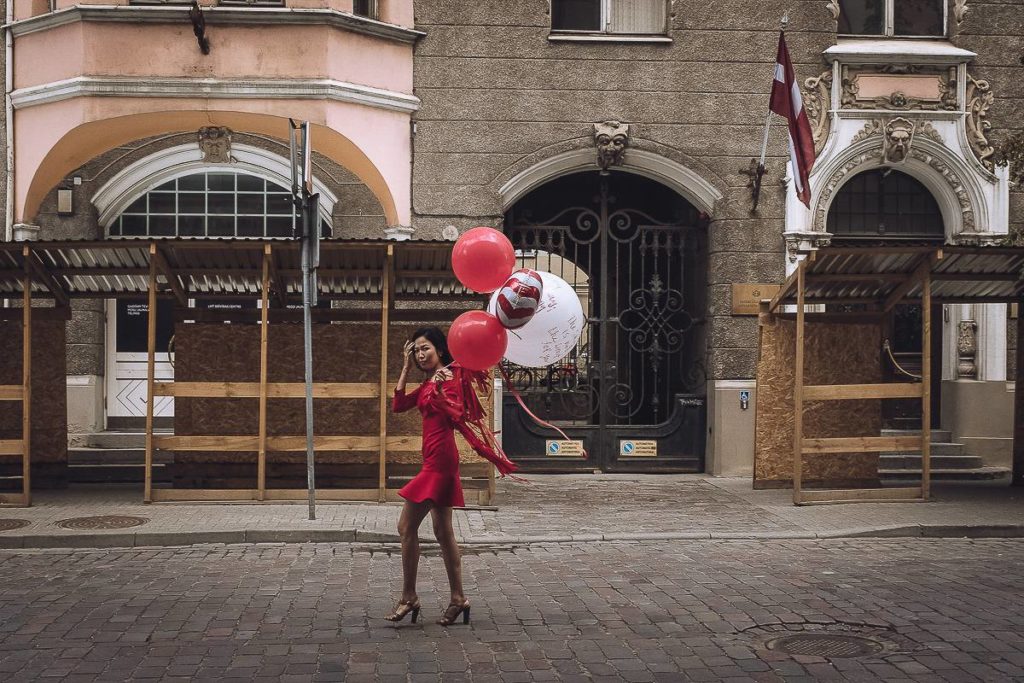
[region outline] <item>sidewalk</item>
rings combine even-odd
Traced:
[[[531,475],[529,483],[499,481],[495,508],[457,510],[454,517],[456,532],[462,544],[498,545],[623,540],[759,538],[813,539],[867,536],[882,537],[1024,537],[1024,489],[1001,486],[937,486],[930,503],[867,503],[795,507],[786,490],[753,491],[749,478],[715,478],[702,475]],[[0,508],[0,529],[10,520],[22,520],[20,528],[0,530],[0,548],[154,546],[208,543],[395,542],[400,504],[324,503],[317,505],[317,520],[309,521],[307,504],[142,504],[141,487],[78,487],[63,491],[36,492],[32,509]],[[56,525],[63,519],[114,515],[144,518],[144,523],[128,528],[75,530]],[[429,521],[420,529],[423,539],[432,541]]]

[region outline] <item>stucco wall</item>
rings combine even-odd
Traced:
[[[96,192],[125,167],[161,150],[195,142],[196,133],[170,135],[136,141],[126,146],[115,148],[89,162],[48,193],[35,220],[40,227],[40,239],[101,239],[105,237],[105,228],[98,223],[97,212],[91,201]],[[315,174],[338,198],[332,217],[335,236],[382,238],[385,225],[383,209],[371,191],[350,172],[326,157],[314,155]],[[73,301],[73,319],[68,322],[67,370],[70,375],[102,375],[104,371],[104,325],[103,302],[96,300]],[[288,151],[286,142],[235,132],[232,139],[234,144],[246,144],[287,157]],[[70,215],[57,215],[57,187],[72,189],[74,213]],[[74,185],[75,176],[81,179],[81,185]]]

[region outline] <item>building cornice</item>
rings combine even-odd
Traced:
[[[325,100],[343,102],[408,113],[416,111],[421,101],[414,95],[329,79],[250,79],[118,77],[81,76],[70,79],[19,89],[11,93],[11,101],[14,109],[18,110],[80,97],[183,98],[233,99],[276,99]]]
[[[410,45],[424,36],[423,32],[330,9],[297,9],[282,7],[228,7],[221,6],[202,9],[208,26],[249,25],[325,25],[347,31],[385,39]],[[189,6],[77,5],[5,25],[15,37],[47,30],[66,24],[81,22],[166,23],[189,23]]]

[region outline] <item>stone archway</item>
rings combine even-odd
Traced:
[[[723,196],[722,192],[712,183],[695,171],[664,156],[642,149],[629,148],[624,155],[622,164],[614,167],[619,170],[642,176],[671,188],[705,214],[712,215],[716,204]],[[578,172],[598,169],[597,154],[591,146],[560,153],[542,160],[520,171],[502,184],[498,190],[504,212],[531,191],[555,179]]]

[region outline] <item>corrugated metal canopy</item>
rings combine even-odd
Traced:
[[[137,298],[146,294],[150,276],[151,248],[156,249],[157,287],[163,297],[173,295],[172,278],[181,293],[192,299],[260,296],[265,248],[271,251],[271,288],[275,296],[294,302],[301,299],[301,246],[292,240],[146,239],[123,239],[94,241],[41,241],[0,243],[0,297],[21,297],[24,279],[30,273],[32,295],[59,299],[90,298]],[[465,290],[451,271],[450,255],[453,243],[445,241],[327,240],[321,241],[318,274],[318,294],[321,299],[376,299],[380,298],[388,248],[393,248],[394,299],[479,299],[481,295]]]
[[[822,304],[878,304],[886,307],[896,299],[901,302],[912,303],[921,301],[924,275],[930,274],[932,300],[936,303],[988,303],[1017,302],[1024,293],[1024,247],[947,246],[942,248],[928,247],[845,247],[824,247],[809,255],[803,263],[805,278],[805,302]],[[797,275],[795,271],[787,280],[777,296],[773,299],[771,309],[776,310],[779,306],[796,303]]]

